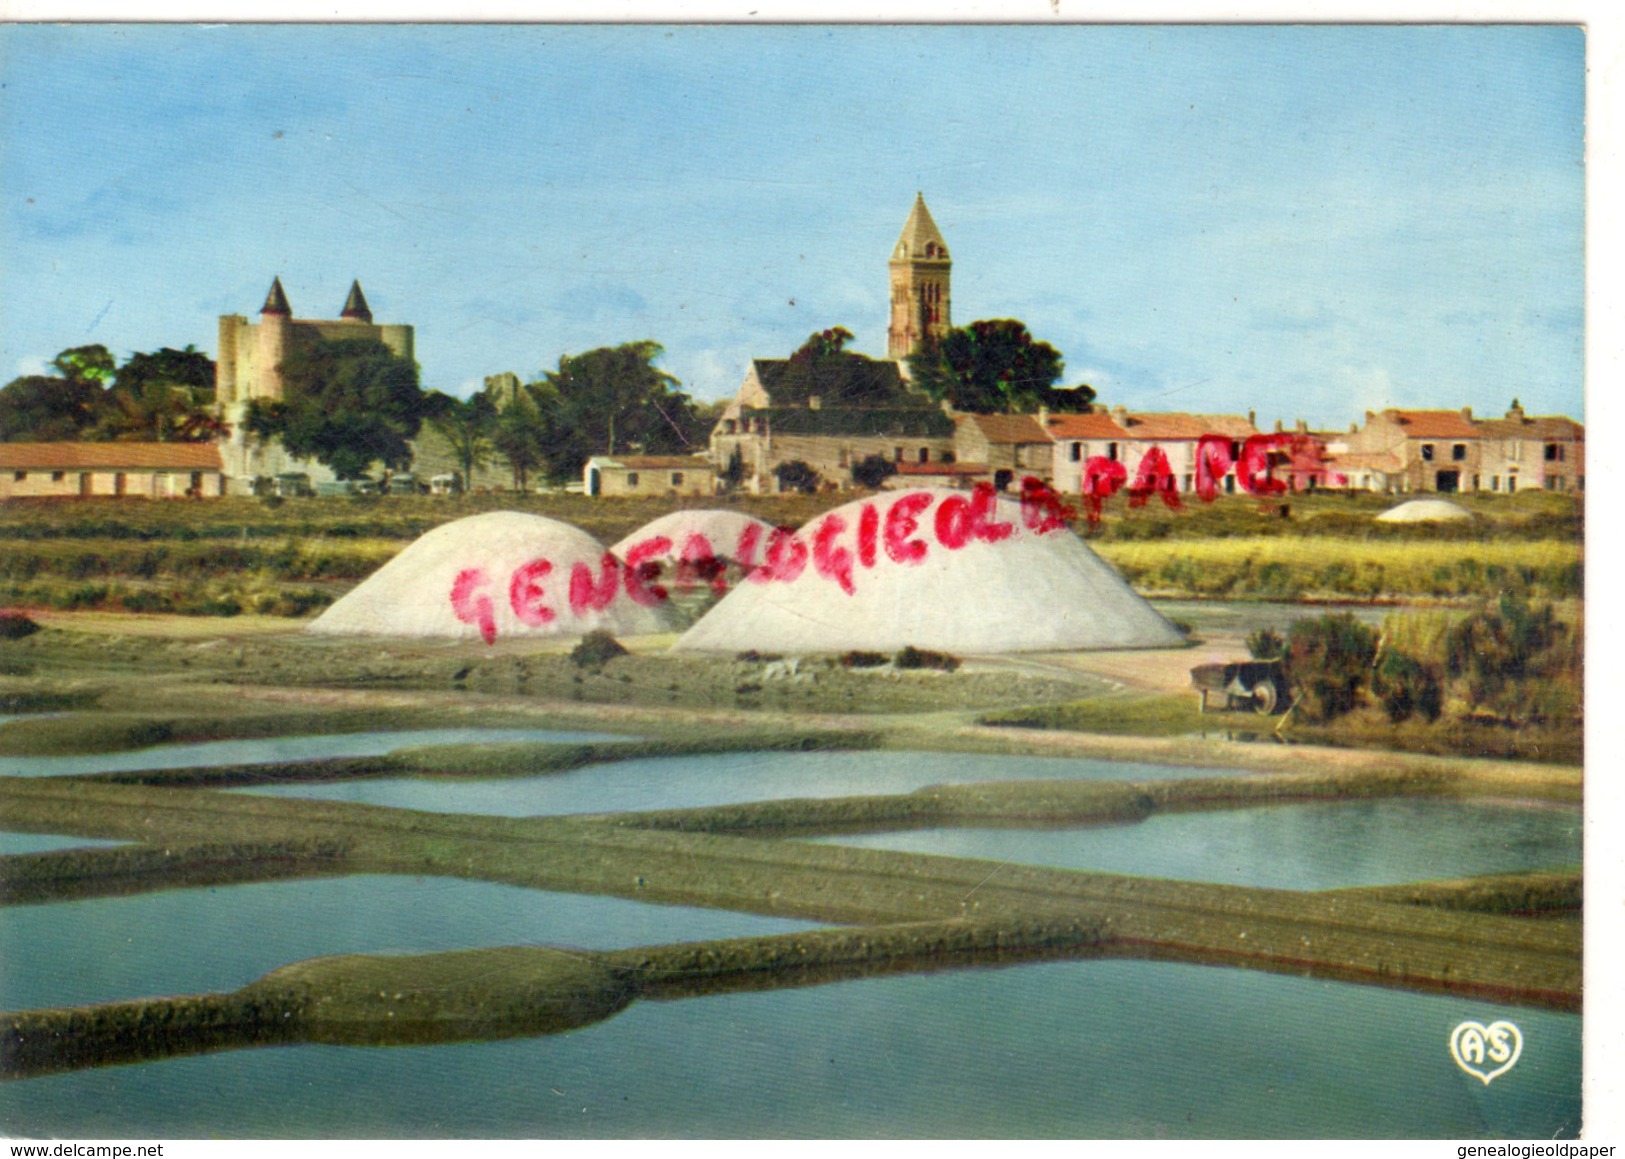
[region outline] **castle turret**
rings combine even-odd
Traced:
[[[276,276],[260,312],[262,316],[274,316],[291,317],[292,312],[280,281],[280,276]]]
[[[923,193],[919,193],[889,262],[891,291],[891,319],[888,331],[888,358],[903,360],[918,349],[927,337],[940,338],[951,328],[950,257],[948,249],[923,200]]]
[[[372,322],[373,316],[363,294],[358,280],[354,280],[345,303],[340,315],[341,319],[356,321],[367,324]]]

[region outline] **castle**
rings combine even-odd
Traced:
[[[282,363],[290,352],[322,340],[376,339],[401,358],[414,359],[414,333],[411,325],[376,324],[358,281],[353,282],[338,320],[295,319],[279,277],[273,281],[257,322],[251,323],[242,314],[219,317],[216,404],[222,417],[230,424],[233,432],[221,448],[226,474],[235,482],[234,490],[243,491],[255,476],[302,470],[317,481],[331,480],[331,473],[317,463],[292,459],[278,444],[261,445],[245,434],[241,425],[249,401],[279,401],[283,396]]]

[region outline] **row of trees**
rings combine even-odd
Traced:
[[[223,429],[213,413],[215,397],[215,363],[189,344],[183,351],[165,347],[154,353],[133,353],[121,367],[105,345],[89,345],[64,350],[51,362],[56,374],[21,376],[0,389],[0,441],[204,441],[218,436]]]
[[[593,454],[682,452],[705,441],[721,405],[700,406],[657,363],[665,351],[648,339],[566,356],[500,407],[487,393],[463,400],[420,388],[418,366],[370,338],[300,344],[282,362],[283,399],[251,401],[243,421],[249,435],[279,440],[293,455],[316,459],[345,479],[361,478],[379,463],[394,471],[411,466],[413,441],[426,424],[448,443],[466,478],[496,455],[507,462],[520,488],[538,471],[558,479],[578,475]],[[57,375],[25,376],[0,389],[0,438],[10,441],[113,440],[202,441],[228,433],[214,411],[215,363],[193,348],[133,354],[121,367],[103,345],[64,350],[52,363]],[[909,358],[915,393],[876,395],[873,359],[845,350],[852,332],[839,327],[815,333],[791,356],[780,389],[792,396],[819,396],[825,405],[906,406],[925,398],[977,413],[1087,408],[1094,395],[1090,387],[1056,388],[1063,366],[1059,353],[1015,320],[993,320],[956,329]]]
[[[651,454],[681,451],[707,437],[711,419],[681,390],[678,381],[655,364],[664,351],[654,341],[640,341],[561,357],[557,368],[522,386],[502,408],[486,392],[464,399],[419,389],[416,366],[371,339],[318,342],[289,355],[283,364],[284,400],[250,403],[245,421],[249,433],[263,439],[278,438],[291,453],[323,462],[341,478],[360,478],[377,462],[392,470],[406,469],[412,461],[412,441],[426,425],[447,443],[466,479],[497,454],[507,462],[520,488],[538,471],[559,478],[579,475],[589,456],[636,450]]]

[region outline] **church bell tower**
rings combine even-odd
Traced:
[[[887,358],[901,361],[920,348],[926,337],[941,338],[950,328],[950,281],[951,261],[948,248],[919,193],[889,262],[891,295]]]

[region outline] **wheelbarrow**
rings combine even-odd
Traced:
[[[1234,710],[1250,707],[1259,715],[1271,715],[1285,698],[1286,685],[1283,667],[1279,659],[1205,664],[1191,668],[1192,686],[1199,691],[1200,712],[1205,713],[1210,709],[1210,695],[1216,694],[1224,696],[1222,708]]]

